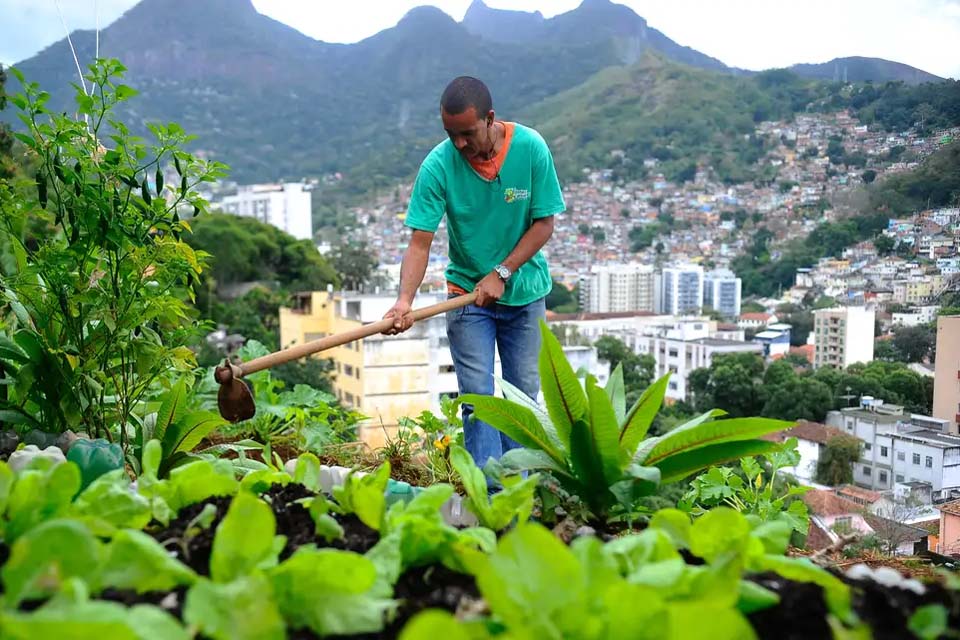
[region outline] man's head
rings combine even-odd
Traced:
[[[441,97],[441,116],[445,130],[458,150],[469,160],[479,156],[488,157],[493,148],[495,131],[494,126],[495,113],[492,107],[492,100],[489,90],[483,82],[473,77],[463,76],[454,79],[448,84]]]

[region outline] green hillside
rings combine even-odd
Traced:
[[[825,93],[824,85],[803,80],[787,72],[773,71],[751,77],[739,77],[696,69],[671,62],[648,52],[634,66],[607,68],[579,86],[550,98],[528,111],[528,117],[552,144],[560,171],[568,178],[577,175],[582,167],[610,167],[612,162],[610,149],[623,149],[630,161],[616,168],[623,177],[635,177],[643,173],[642,159],[658,158],[666,177],[677,180],[691,179],[698,163],[711,164],[723,180],[734,182],[755,178],[753,165],[763,154],[763,143],[752,135],[758,121],[788,117]]]

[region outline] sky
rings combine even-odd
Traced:
[[[731,66],[757,70],[794,64],[824,62],[836,57],[857,55],[878,57],[905,63],[943,77],[960,78],[960,0],[669,0],[618,0],[646,18],[649,24],[680,44],[690,46]],[[426,4],[435,5],[459,21],[472,0],[251,0],[259,12],[287,24],[320,41],[353,43],[395,25],[410,8]],[[31,56],[65,36],[64,23],[70,30],[95,28],[98,20],[103,29],[138,0],[0,0],[0,63],[11,64]],[[582,0],[485,0],[489,7],[530,11],[538,10],[548,17],[574,9]]]

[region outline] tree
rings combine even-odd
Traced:
[[[365,242],[358,243],[344,243],[335,248],[331,254],[331,263],[341,279],[343,288],[350,291],[359,291],[370,279],[378,262],[369,250]]]
[[[879,507],[874,515],[865,515],[866,520],[875,533],[876,537],[881,543],[881,550],[889,555],[895,555],[901,545],[916,540],[925,535],[923,531],[909,525],[906,523],[927,512],[927,507],[918,497],[911,493],[903,496],[894,496],[889,505]]]
[[[880,256],[888,256],[894,253],[896,246],[896,240],[893,238],[884,234],[880,234],[874,238],[873,243],[875,248]]]
[[[815,479],[818,483],[830,486],[838,486],[851,483],[853,479],[853,465],[860,459],[862,442],[858,438],[845,434],[840,434],[828,440],[817,462]]]
[[[609,363],[612,372],[619,364],[623,367],[624,385],[627,391],[628,400],[639,395],[653,380],[655,368],[655,361],[652,356],[635,354],[622,340],[612,336],[603,336],[595,342],[598,358]]]
[[[935,331],[928,325],[920,325],[913,327],[902,327],[897,329],[893,339],[893,346],[898,356],[898,360],[908,363],[917,362],[922,362],[928,358],[936,343]]]
[[[13,137],[8,126],[4,123],[0,121],[0,180],[5,180],[11,178],[15,172],[15,166],[13,162],[12,153]],[[6,79],[6,74],[2,65],[0,65],[0,111],[4,110],[6,106],[7,98],[4,88]]]
[[[872,169],[868,169],[862,173],[861,178],[864,183],[867,184],[873,183],[877,176],[877,172]]]
[[[551,292],[547,296],[545,300],[546,309],[556,310],[560,307],[570,305],[576,305],[577,302],[570,290],[565,286],[556,281],[553,281]]]
[[[745,417],[759,415],[763,405],[761,376],[764,370],[763,360],[756,353],[739,353],[715,356],[709,368],[693,370],[688,379],[688,383],[696,409],[701,412],[714,408],[724,409],[732,417]]]
[[[591,230],[589,225],[585,223],[580,223],[578,226],[579,235],[584,236],[589,235]]]

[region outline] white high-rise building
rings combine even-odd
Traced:
[[[655,306],[654,287],[655,274],[652,266],[633,263],[628,264],[594,265],[588,275],[581,277],[580,284],[581,307],[584,312],[599,313],[638,311],[654,311]]]
[[[312,210],[312,194],[303,183],[283,183],[281,184],[260,184],[239,186],[236,194],[227,195],[211,203],[225,212],[240,216],[252,217],[278,228],[298,239],[313,239]]]
[[[815,354],[814,367],[829,366],[845,368],[857,362],[868,363],[874,359],[874,337],[875,311],[871,308],[852,306],[818,310],[814,312],[814,336]]]
[[[704,271],[702,267],[697,265],[682,265],[665,268],[662,270],[658,312],[670,315],[700,314],[702,309],[704,282]]]
[[[741,279],[728,269],[718,269],[705,274],[703,293],[703,306],[711,308],[728,318],[735,318],[740,315],[741,305],[741,292],[742,286]]]

